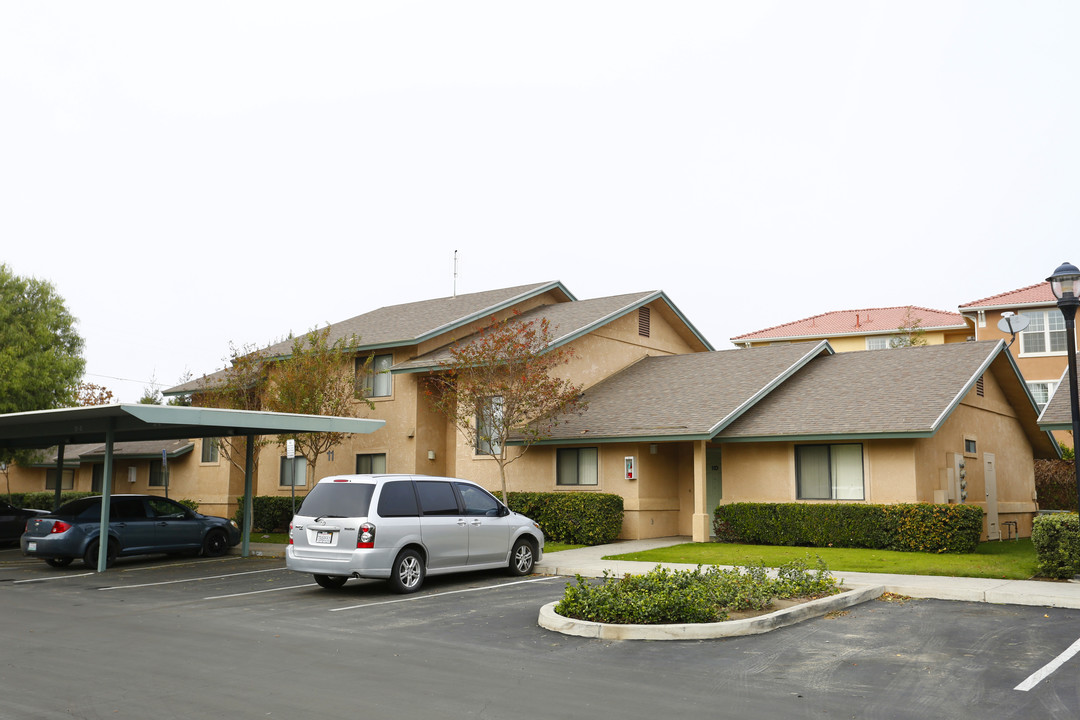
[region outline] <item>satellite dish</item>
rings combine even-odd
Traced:
[[[997,325],[998,329],[1004,333],[1008,333],[1014,336],[1028,327],[1030,320],[1027,316],[1021,315],[1016,315],[1011,312],[1005,312]]]

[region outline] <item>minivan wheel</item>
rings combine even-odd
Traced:
[[[349,576],[332,576],[315,574],[313,576],[318,585],[327,589],[340,589],[347,581]]]
[[[394,591],[400,593],[411,593],[417,591],[421,586],[425,577],[425,570],[422,557],[416,550],[406,549],[401,551],[393,563],[389,580],[389,584]]]
[[[531,573],[533,569],[535,561],[535,553],[531,542],[524,538],[519,538],[513,546],[509,567],[509,571],[512,575],[519,576],[527,575]]]

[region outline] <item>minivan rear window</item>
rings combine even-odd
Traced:
[[[375,484],[341,482],[343,483],[319,483],[309,492],[297,513],[306,517],[367,517]]]

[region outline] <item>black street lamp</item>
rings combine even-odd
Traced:
[[[1063,315],[1066,327],[1072,434],[1074,450],[1074,469],[1077,484],[1078,512],[1080,512],[1080,454],[1077,445],[1080,438],[1080,404],[1078,400],[1075,328],[1075,315],[1080,302],[1080,269],[1067,262],[1060,265],[1051,276],[1047,279],[1057,300],[1057,304]]]

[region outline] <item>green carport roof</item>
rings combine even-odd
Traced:
[[[105,442],[107,431],[112,430],[115,442],[316,432],[370,433],[385,425],[383,420],[335,417],[206,408],[133,404],[110,405],[26,412],[0,415],[0,449],[45,448],[61,444]]]

